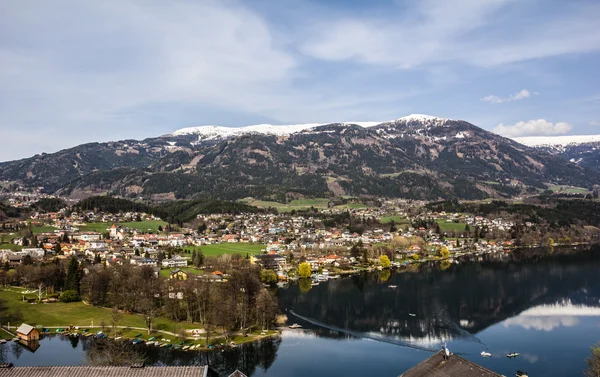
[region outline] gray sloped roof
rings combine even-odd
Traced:
[[[435,376],[444,377],[502,377],[502,376],[483,367],[465,359],[457,355],[452,354],[448,360],[444,360],[441,351],[432,356],[399,376],[402,377],[418,377],[427,376],[431,377]]]
[[[0,368],[0,377],[62,377],[66,376],[73,377],[206,377],[208,373],[208,367],[204,366],[168,367],[145,367],[141,368],[119,367],[74,366],[50,366],[46,367],[22,367]]]
[[[233,372],[229,377],[248,377],[245,374],[238,370],[237,370]]]
[[[34,327],[24,323],[22,325],[21,324],[17,330],[16,330],[17,332],[22,334],[27,335],[34,329]]]

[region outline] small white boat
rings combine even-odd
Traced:
[[[507,354],[507,357],[510,358],[514,358],[519,356],[520,354],[515,352],[513,353],[511,353]]]
[[[526,372],[519,370],[517,370],[516,373],[516,377],[528,377],[528,374]]]
[[[491,358],[492,354],[491,356],[491,353],[483,351],[481,353],[482,358],[483,357]]]
[[[187,350],[191,348],[189,347],[191,346],[187,345],[182,348],[183,350]]]
[[[388,288],[394,289],[397,288],[397,285],[388,285]]]
[[[409,316],[416,317],[416,314],[414,313],[409,313]]]
[[[289,328],[294,329],[302,328],[302,326],[296,323],[293,323],[295,324],[289,326]]]

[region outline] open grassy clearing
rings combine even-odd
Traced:
[[[272,201],[268,201],[258,200],[251,198],[242,200],[250,205],[262,208],[272,207],[276,209],[281,212],[289,212],[293,210],[297,210],[308,209],[312,207],[318,208],[322,209],[327,207],[329,199],[325,198],[307,199],[301,199],[293,200],[289,203],[280,203]]]
[[[240,254],[244,256],[247,254],[261,254],[264,249],[266,249],[266,246],[261,244],[235,243],[224,243],[220,244],[215,244],[199,246],[185,247],[184,250],[189,250],[190,252],[189,254],[183,254],[189,258],[191,258],[191,252],[197,250],[201,250],[205,256],[217,256],[225,254]]]
[[[23,315],[23,322],[33,325],[50,326],[79,326],[83,327],[90,326],[93,320],[95,326],[101,325],[102,321],[106,323],[111,323],[112,309],[91,306],[87,305],[82,302],[66,303],[30,304],[23,300],[23,295],[27,299],[32,299],[37,298],[36,292],[24,294],[28,290],[16,287],[10,287],[0,291],[0,298],[6,300],[8,305],[12,309],[20,309]],[[177,323],[164,318],[157,318],[155,324],[154,328],[158,330],[171,331],[177,326],[187,328],[197,328],[197,325],[186,323]],[[145,322],[140,314],[132,314],[122,313],[122,318],[119,324],[121,326],[145,328]]]
[[[402,224],[409,224],[409,221],[403,216],[395,215],[392,215],[388,216],[383,216],[380,221],[382,222],[380,223],[389,223],[392,221],[394,221],[397,225]]]
[[[436,222],[440,225],[440,230],[444,232],[455,231],[464,231],[466,223],[460,223],[448,222],[443,220],[439,220]]]
[[[189,274],[194,275],[199,275],[208,274],[204,270],[200,270],[195,268],[190,267],[187,267],[183,268],[179,268],[183,271],[184,271]],[[169,278],[170,276],[170,271],[174,270],[176,269],[161,269],[160,274],[161,276],[165,278]]]
[[[135,229],[145,231],[152,231],[157,232],[159,226],[162,226],[163,228],[169,224],[165,221],[151,220],[145,220],[138,222],[124,222],[117,224],[123,226],[127,227],[131,229]]]
[[[56,227],[48,225],[43,225],[45,226],[34,226],[32,227],[32,231],[34,234],[49,233],[54,233],[57,229]]]
[[[161,226],[164,228],[167,224],[167,222],[155,220],[146,220],[138,222],[128,222],[116,223],[116,225],[120,225],[131,229],[135,229],[143,231],[147,231],[158,232],[158,227]],[[112,227],[113,223],[107,222],[92,222],[80,227],[80,231],[93,231],[102,233],[108,231]]]
[[[18,251],[22,250],[22,246],[10,243],[0,243],[0,249],[3,250],[7,250]]]
[[[80,231],[100,232],[101,233],[108,231],[112,225],[112,224],[105,222],[93,222],[89,223],[85,223],[87,224],[79,227]]]
[[[579,194],[584,194],[589,192],[589,190],[585,188],[565,185],[560,185],[548,184],[548,189],[549,189],[557,193]]]

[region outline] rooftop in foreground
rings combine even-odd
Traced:
[[[33,367],[7,367],[3,366],[0,370],[0,377],[62,377],[66,376],[71,377],[161,377],[205,377],[209,376],[209,368],[205,366],[165,367],[143,367],[139,368],[127,367],[110,367],[88,366],[55,366]]]
[[[503,376],[465,359],[459,356],[452,354],[447,361],[443,359],[443,351],[437,353],[399,376],[400,377],[421,377],[425,376],[432,377],[503,377]]]

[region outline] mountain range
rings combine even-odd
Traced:
[[[597,142],[575,143],[536,143],[531,140],[511,140],[485,130],[465,121],[422,115],[411,115],[388,122],[351,122],[278,126],[260,125],[239,128],[212,126],[185,128],[163,136],[148,139],[85,144],[50,154],[43,154],[20,160],[0,163],[0,180],[57,194],[81,197],[106,193],[124,196],[164,199],[204,197],[231,199],[250,197],[282,201],[303,197],[356,196],[400,197],[419,199],[512,197],[544,190],[551,184],[571,185],[588,188],[600,183],[600,170],[597,163],[600,149]]]

